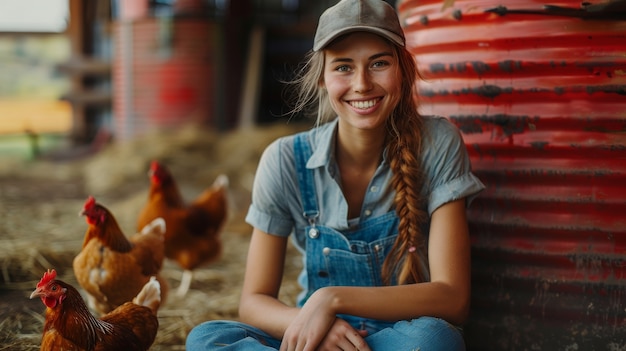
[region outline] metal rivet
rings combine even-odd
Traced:
[[[461,10],[457,9],[455,9],[452,14],[453,18],[457,20],[461,20],[462,18],[462,14]]]
[[[324,247],[322,251],[323,254],[325,255],[329,255],[331,250],[329,247]]]
[[[315,239],[319,236],[319,232],[318,229],[314,228],[311,228],[308,233],[308,234],[311,239]]]

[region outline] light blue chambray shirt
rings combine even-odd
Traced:
[[[252,202],[246,217],[246,222],[254,227],[271,234],[281,236],[288,236],[295,231],[294,243],[302,251],[305,246],[305,236],[304,229],[308,223],[304,216],[297,176],[293,145],[293,135],[279,138],[267,147],[260,160],[255,177],[252,194]],[[425,117],[422,162],[422,166],[426,175],[423,191],[426,196],[429,216],[442,204],[466,197],[468,207],[472,199],[485,187],[471,172],[470,160],[461,136],[456,126],[443,117]],[[315,185],[320,213],[317,223],[341,231],[351,228],[348,216],[348,205],[341,190],[339,170],[335,158],[335,136],[338,123],[337,119],[309,131],[313,153],[307,164],[307,168],[315,170]],[[395,192],[391,184],[392,173],[385,153],[382,160],[370,182],[358,220],[373,218],[394,210],[394,198]]]

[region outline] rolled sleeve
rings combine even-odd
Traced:
[[[437,118],[428,118],[426,124],[429,132],[426,141],[431,144],[426,149],[423,162],[428,179],[426,192],[428,201],[427,207],[430,216],[438,208],[446,203],[465,198],[467,207],[471,202],[485,187],[481,181],[471,172],[471,163],[459,129],[446,119],[441,117]]]
[[[287,236],[293,231],[293,220],[280,218],[263,212],[256,208],[254,204],[251,204],[246,215],[245,220],[247,223],[260,230],[268,233],[280,236]]]
[[[474,174],[468,173],[447,183],[441,185],[433,190],[429,196],[428,205],[428,212],[430,216],[438,208],[444,204],[453,201],[464,198],[466,198],[466,206],[469,206],[472,200],[484,189],[484,185],[480,181]]]
[[[294,171],[293,162],[289,162],[293,157],[292,142],[285,138],[279,138],[264,150],[255,175],[251,201],[245,221],[252,226],[269,234],[280,236],[288,236],[293,231],[294,225],[293,212],[295,208],[299,208],[297,193],[293,177]]]

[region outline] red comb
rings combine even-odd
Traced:
[[[150,169],[154,171],[155,170],[159,168],[160,166],[158,161],[154,160],[151,162]]]
[[[56,278],[56,272],[53,268],[52,270],[48,269],[48,271],[44,273],[43,277],[41,279],[37,285],[38,288],[48,283],[52,280]]]
[[[96,202],[95,198],[93,196],[89,196],[84,205],[84,210],[87,210],[92,208],[95,206]]]

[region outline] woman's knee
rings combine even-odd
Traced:
[[[393,328],[408,336],[413,336],[417,340],[424,345],[423,350],[465,350],[465,344],[461,330],[444,320],[439,318],[431,317],[423,317],[410,321],[397,323]]]
[[[187,336],[186,343],[186,349],[191,350],[200,349],[205,350],[209,350],[212,345],[217,345],[245,338],[246,334],[237,322],[216,320],[204,322],[194,327]]]
[[[246,324],[235,321],[225,321],[219,320],[201,323],[192,329],[188,335],[186,341],[186,350],[209,350],[218,349],[222,350],[229,349],[263,350],[272,349],[277,349],[280,345],[280,341],[273,338],[261,330]]]
[[[384,351],[391,350],[395,351],[408,350],[412,350],[437,351],[441,350],[450,351],[461,351],[465,350],[465,346],[462,334],[459,329],[442,319],[430,317],[422,317],[409,321],[401,321],[396,323],[393,327],[384,329],[367,337],[366,341],[374,351]]]

